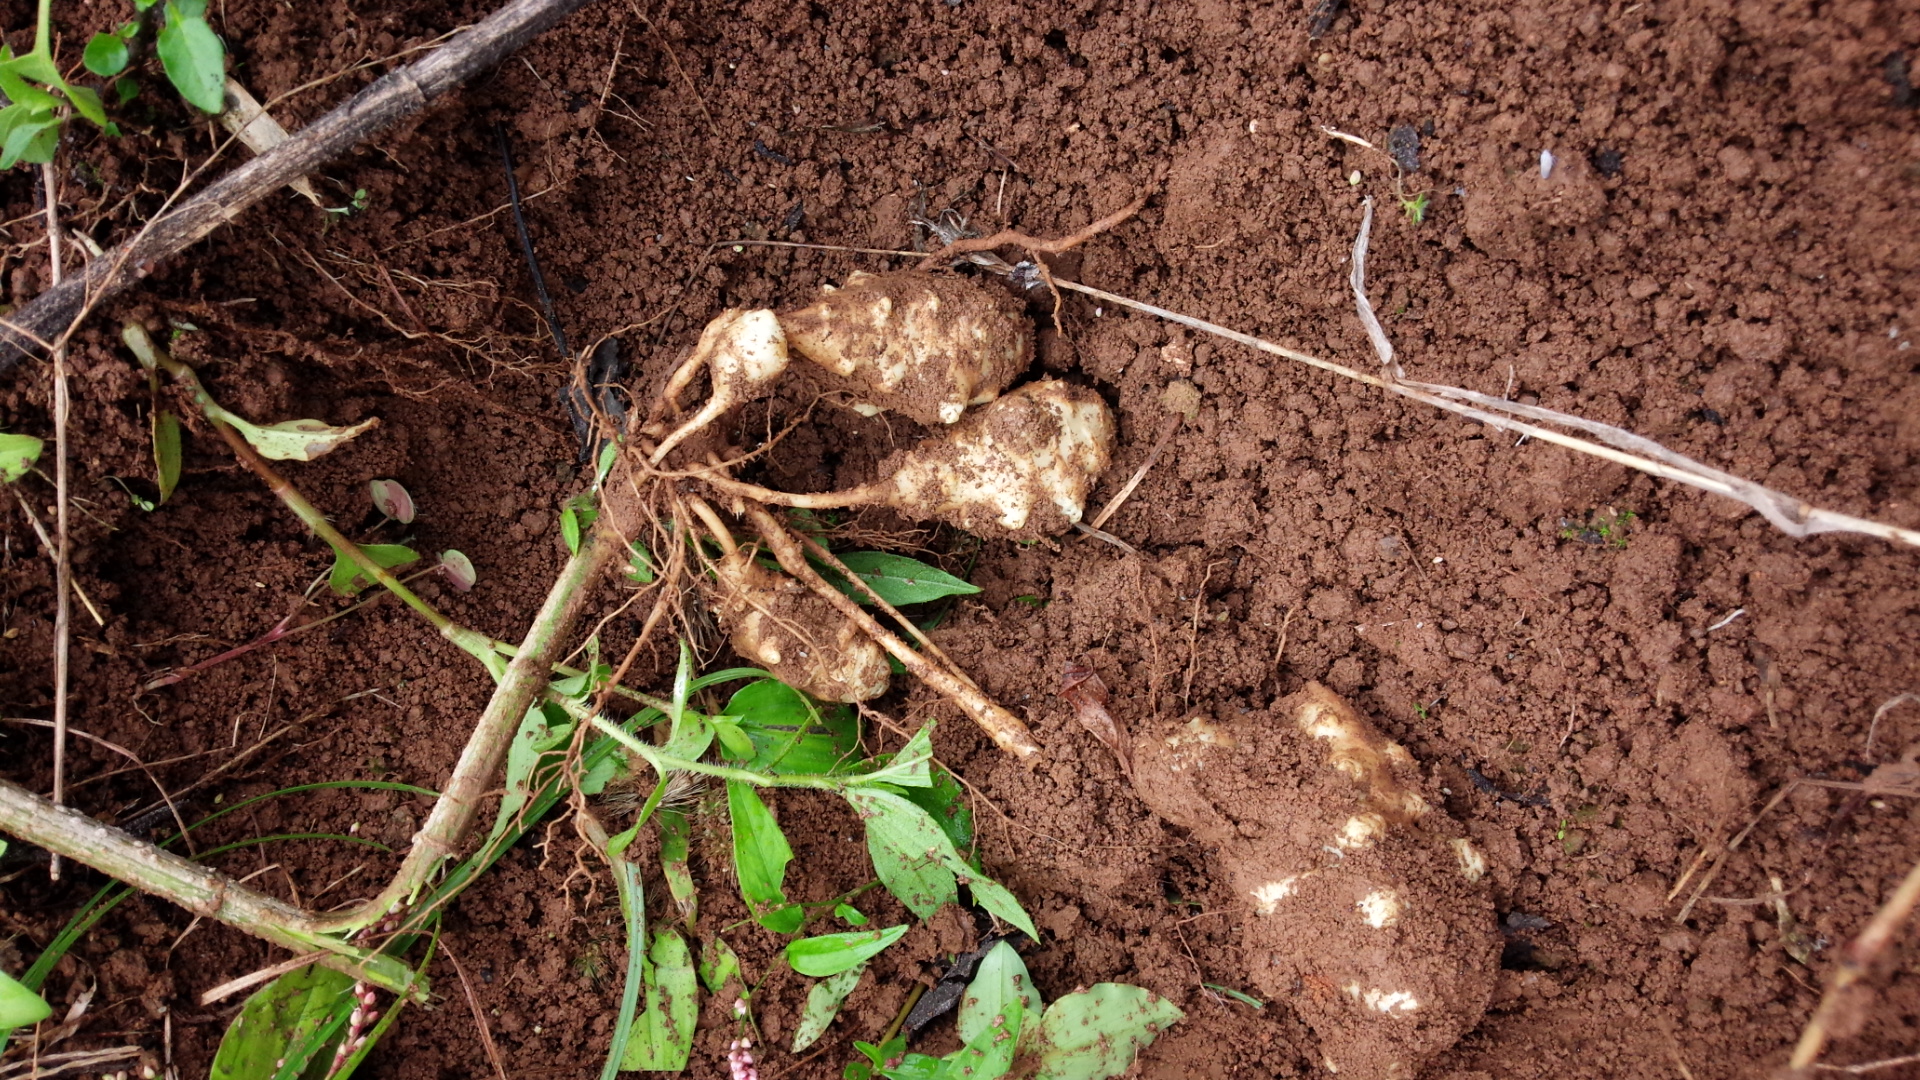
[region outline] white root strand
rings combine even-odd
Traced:
[[[1849,532],[1920,547],[1920,531],[1819,508],[1795,497],[1708,466],[1626,430],[1557,411],[1513,402],[1442,384],[1393,381],[1256,338],[1220,325],[1058,277],[1055,286],[1148,314],[1404,396],[1506,430],[1521,433],[1652,475],[1682,483],[1747,504],[1788,535],[1800,538],[1819,533]],[[1613,445],[1605,445],[1517,420],[1517,415],[1590,433]],[[1356,282],[1357,309],[1370,315],[1362,282]]]

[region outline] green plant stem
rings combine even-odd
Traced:
[[[669,755],[629,733],[601,714],[588,714],[588,710],[578,702],[553,694],[548,699],[557,702],[577,719],[584,719],[644,759],[661,777],[672,771],[684,771],[726,780],[737,780],[759,787],[805,788],[840,792],[852,785],[849,779],[807,774],[779,775],[760,773],[736,767],[710,764]]]
[[[585,545],[567,562],[501,678],[461,756],[394,880],[374,899],[346,911],[319,919],[319,926],[328,931],[359,929],[412,900],[443,861],[452,857],[477,815],[482,801],[525,714],[549,688],[549,671],[586,598],[587,586],[599,577],[625,544],[604,518]]]
[[[176,360],[154,342],[138,324],[128,323],[123,329],[123,339],[145,367],[162,370],[189,390],[191,399],[244,465],[262,479],[277,498],[316,534],[349,559],[359,571],[388,590],[434,626],[439,633],[485,665],[497,680],[506,668],[489,637],[453,622],[415,593],[340,532],[306,498],[264,460],[247,440],[227,421],[232,415],[213,399],[190,366]]]
[[[55,852],[194,912],[296,951],[324,953],[318,963],[404,996],[416,987],[413,972],[398,959],[364,950],[327,934],[310,913],[239,884],[228,877],[99,822],[71,808],[57,806],[21,786],[0,779],[0,831]]]

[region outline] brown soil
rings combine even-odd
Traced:
[[[724,307],[795,306],[885,257],[709,244],[740,236],[899,249],[914,217],[955,207],[982,228],[1065,235],[1151,189],[1141,216],[1056,263],[1057,273],[1356,364],[1370,356],[1344,281],[1361,192],[1382,204],[1369,267],[1386,326],[1416,377],[1513,395],[1616,424],[1830,508],[1920,527],[1920,363],[1911,347],[1920,257],[1920,114],[1889,55],[1920,56],[1920,10],[1907,3],[1354,4],[1311,41],[1307,5],[949,2],[630,6],[602,0],[446,103],[315,178],[338,204],[365,188],[366,212],[339,218],[278,197],[154,274],[142,293],[96,318],[75,349],[76,570],[105,626],[76,609],[74,726],[135,752],[174,790],[289,724],[269,750],[183,799],[184,815],[294,783],[367,777],[442,784],[487,691],[472,662],[389,602],[155,694],[135,694],[152,674],[257,636],[282,618],[330,558],[197,423],[174,501],[140,514],[109,476],[149,495],[145,381],[113,342],[119,317],[187,325],[175,347],[242,414],[383,422],[345,450],[287,473],[346,530],[373,535],[364,482],[396,476],[421,506],[417,542],[466,551],[483,577],[471,594],[424,586],[452,617],[502,638],[520,634],[563,558],[555,516],[583,479],[503,200],[492,126],[514,136],[530,224],[575,341],[621,332],[649,393]],[[1701,852],[1795,776],[1853,780],[1920,739],[1920,708],[1874,709],[1919,682],[1920,556],[1873,540],[1787,538],[1739,507],[1072,297],[1038,336],[1039,370],[1093,387],[1116,409],[1122,438],[1097,506],[1146,458],[1173,379],[1198,384],[1199,410],[1108,528],[1139,556],[1079,537],[1029,546],[989,540],[938,642],[1034,729],[1046,755],[1028,771],[917,686],[880,701],[892,717],[942,716],[937,752],[978,790],[984,856],[1044,931],[1027,962],[1047,998],[1099,980],[1144,984],[1187,1010],[1139,1067],[1154,1080],[1318,1074],[1313,992],[1264,977],[1227,842],[1156,818],[1056,692],[1065,665],[1084,659],[1108,684],[1114,716],[1143,739],[1189,720],[1256,727],[1310,680],[1323,681],[1413,754],[1421,787],[1487,856],[1486,924],[1451,938],[1466,953],[1506,940],[1486,1013],[1424,1076],[1760,1076],[1783,1061],[1834,955],[1920,855],[1913,803],[1805,787],[1760,827],[1682,924],[1666,894]],[[457,904],[446,926],[511,1076],[590,1076],[603,1059],[623,950],[608,885],[583,886],[566,827],[515,850]],[[59,1002],[99,986],[78,1045],[161,1044],[165,1013],[183,1076],[201,1075],[234,1005],[199,1006],[201,991],[283,955],[163,903],[131,901],[85,938],[48,984]],[[215,21],[262,100],[477,19],[486,5],[229,2]],[[104,245],[126,234],[208,141],[164,107],[128,141],[71,146],[66,215]],[[766,1054],[766,1076],[829,1078],[977,933],[951,910],[881,955],[816,1055]],[[50,582],[43,551],[10,505],[0,580],[0,708],[9,717],[49,716]],[[823,405],[755,478],[789,491],[864,484],[905,427]],[[397,858],[324,840],[241,848],[217,864],[280,896],[323,907],[372,890]],[[281,832],[346,832],[403,848],[427,807],[392,793],[317,791],[226,818],[201,845]],[[381,1077],[490,1073],[451,966],[435,963],[439,1007],[409,1012],[373,1061]],[[858,822],[839,805],[793,794],[774,801],[797,851],[791,894],[820,900],[865,878]],[[1904,945],[1876,967],[1831,1061],[1885,1059],[1920,1043],[1920,982]],[[0,891],[8,970],[32,957],[98,882],[83,872],[54,888],[31,866]],[[77,742],[73,802],[123,823],[155,795],[113,752]],[[46,286],[34,186],[22,171],[4,178],[9,303]],[[771,1047],[787,1043],[805,992],[766,934],[729,935],[764,984],[760,1022]],[[1385,142],[1398,124],[1420,133],[1408,190],[1432,192],[1424,225],[1394,214],[1387,159],[1321,135],[1319,123]],[[0,379],[0,429],[48,431],[44,365]],[[708,929],[743,916],[708,823],[696,861]],[[51,785],[45,732],[8,724],[0,774],[43,791]],[[731,1025],[708,1001],[690,1076],[721,1076]],[[359,71],[279,107],[298,128],[372,76]],[[1810,969],[1788,956],[1769,881],[1819,950]],[[119,17],[107,8],[60,7],[68,44]],[[747,421],[794,418],[811,398],[793,389]],[[1201,989],[1203,981],[1263,994],[1261,1012]],[[1307,765],[1271,764],[1276,783],[1306,784]],[[631,611],[607,624],[609,649],[635,632]]]

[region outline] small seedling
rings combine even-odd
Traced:
[[[1610,508],[1589,517],[1585,525],[1577,525],[1567,519],[1562,519],[1559,535],[1562,539],[1574,540],[1587,545],[1615,550],[1625,549],[1628,545],[1629,528],[1638,515],[1630,510],[1614,510]]]
[[[1401,194],[1396,196],[1401,209],[1413,225],[1418,226],[1424,222],[1431,200],[1431,192],[1424,191],[1412,196]]]
[[[366,189],[360,188],[353,192],[346,205],[335,207],[323,207],[324,212],[342,217],[349,217],[364,211],[369,204],[370,198]]]
[[[409,524],[414,520],[415,506],[410,494],[398,481],[389,479],[375,479],[368,483],[369,494],[376,509],[386,518],[401,524]]]

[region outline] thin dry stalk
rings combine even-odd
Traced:
[[[464,970],[447,940],[443,937],[441,943],[462,987],[465,999],[473,1016],[482,1045],[500,1080],[507,1080],[508,1076],[490,1030],[483,1007]]]
[[[1871,760],[1871,751],[1880,721],[1886,714],[1899,705],[1906,703],[1920,704],[1920,695],[1913,692],[1903,692],[1884,702],[1876,709],[1871,722],[1865,745],[1865,755]]]
[[[1820,1004],[1804,1029],[1789,1061],[1790,1069],[1803,1069],[1813,1064],[1825,1045],[1829,1030],[1841,1009],[1847,990],[1865,976],[1868,968],[1884,949],[1920,900],[1920,863],[1917,863],[1856,939],[1842,950]]]
[[[1088,523],[1089,529],[1100,530],[1130,497],[1159,458],[1173,435],[1178,431],[1185,418],[1176,413],[1163,420],[1155,442],[1145,459],[1128,481]]]
[[[54,542],[23,493],[16,488],[15,495],[37,538],[40,542],[50,561],[55,564],[57,575],[58,555]],[[104,627],[107,623],[77,581],[69,581],[69,586],[85,607],[98,626]]]
[[[1035,762],[1040,749],[1024,722],[992,701],[976,687],[953,676],[901,641],[849,598],[824,580],[808,563],[803,546],[763,507],[748,505],[746,515],[788,574],[806,585],[877,642],[915,676],[964,710],[999,746],[1021,761]]]
[[[1916,1053],[1852,1065],[1834,1065],[1823,1063],[1818,1063],[1812,1066],[1815,1070],[1856,1075],[1863,1075],[1885,1069],[1920,1063],[1920,1053]]]
[[[1272,355],[1280,356],[1474,419],[1499,430],[1516,432],[1652,475],[1692,486],[1749,505],[1782,531],[1797,538],[1825,532],[1851,532],[1920,547],[1920,531],[1818,508],[1797,498],[1697,462],[1626,430],[1567,414],[1446,385],[1384,378],[1264,341],[1219,325],[1062,278],[1052,279],[1058,287],[1175,322]],[[1601,444],[1513,418],[1522,417],[1582,431],[1601,439]],[[1365,307],[1363,289],[1358,290],[1357,310]]]
[[[68,432],[70,409],[66,346],[64,338],[52,348],[52,390],[55,451],[55,620],[53,638],[53,696],[52,801],[57,807],[65,801],[65,762],[69,714],[71,608],[70,593],[71,569],[69,515],[69,451]],[[49,268],[52,287],[57,290],[62,281],[62,244],[57,206],[58,186],[55,165],[50,161],[42,166],[49,253]],[[57,851],[50,856],[49,878],[58,882],[63,862]]]
[[[317,951],[303,954],[230,980],[203,992],[199,1003],[204,1006],[216,1003],[236,993],[272,980],[280,976],[313,964],[321,959],[325,954]]]

